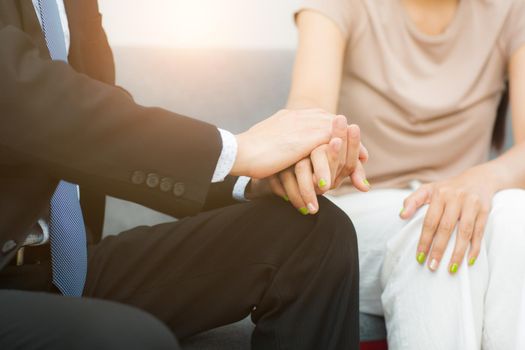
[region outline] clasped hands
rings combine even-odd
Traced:
[[[249,198],[261,196],[273,192],[288,201],[304,215],[316,213],[320,208],[316,197],[339,186],[345,178],[349,178],[354,186],[361,191],[368,191],[370,187],[363,166],[368,159],[368,152],[361,142],[360,128],[356,125],[348,125],[345,116],[336,116],[318,109],[307,109],[303,110],[283,110],[251,128],[246,132],[236,136],[238,144],[238,155],[231,175],[249,175],[252,179],[248,193]]]
[[[238,144],[238,154],[231,174],[251,176],[250,197],[258,197],[272,192],[291,202],[302,214],[315,214],[319,209],[317,196],[339,186],[342,180],[349,178],[356,189],[365,192],[370,189],[363,166],[368,159],[368,152],[361,142],[359,126],[348,125],[345,117],[331,114],[318,109],[300,110],[283,110],[254,126],[244,133],[236,136]],[[425,205],[429,205],[424,221],[416,258],[421,265],[427,262],[430,269],[435,271],[440,264],[455,227],[459,227],[456,242],[448,269],[453,274],[457,272],[469,248],[468,264],[473,265],[478,257],[492,199],[496,191],[493,181],[487,181],[487,175],[495,171],[488,165],[481,165],[449,180],[426,184],[422,186],[405,200],[403,209],[400,214],[401,218],[407,220],[412,218],[418,209]]]

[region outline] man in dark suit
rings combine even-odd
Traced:
[[[178,349],[174,334],[180,339],[251,315],[257,326],[253,338],[254,349],[356,349],[358,341],[357,302],[358,272],[355,234],[348,218],[325,199],[319,199],[320,210],[317,215],[302,216],[284,201],[265,197],[238,205],[231,197],[235,187],[247,185],[237,176],[267,177],[301,160],[336,137],[346,142],[346,122],[320,111],[282,111],[237,137],[213,126],[157,108],[139,107],[125,91],[115,86],[112,57],[95,0],[0,0],[0,341],[0,349]],[[181,218],[178,222],[151,227],[140,227],[100,241],[105,194],[130,200]],[[345,158],[346,146],[340,148],[348,172],[354,160]]]

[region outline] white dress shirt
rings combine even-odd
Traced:
[[[235,136],[231,133],[222,129],[218,129],[222,139],[222,149],[212,179],[212,183],[222,182],[230,172],[233,167],[237,154],[237,142]],[[66,49],[69,53],[70,41],[70,34],[67,16],[63,0],[56,0],[60,14],[61,23],[64,34]],[[233,196],[236,200],[243,201],[245,200],[245,191],[250,179],[250,178],[240,176],[234,187]],[[38,18],[41,25],[41,18],[38,4],[38,0],[32,0]]]

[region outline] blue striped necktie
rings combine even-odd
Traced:
[[[53,281],[54,285],[66,296],[81,296],[85,284],[87,269],[87,258],[86,233],[78,196],[78,186],[61,180],[52,198],[50,206],[50,219],[49,223]],[[49,51],[52,59],[67,62],[67,50],[59,12],[56,0],[38,0],[42,28]]]

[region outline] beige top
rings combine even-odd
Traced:
[[[371,155],[366,170],[373,187],[406,187],[411,180],[427,182],[448,178],[488,159],[496,112],[503,89],[509,57],[525,43],[525,0],[461,0],[454,19],[443,34],[431,37],[418,30],[399,0],[305,0],[301,8],[318,11],[334,21],[347,38],[348,42],[339,106],[339,112],[361,127],[363,141]],[[352,191],[348,186],[338,193]]]

